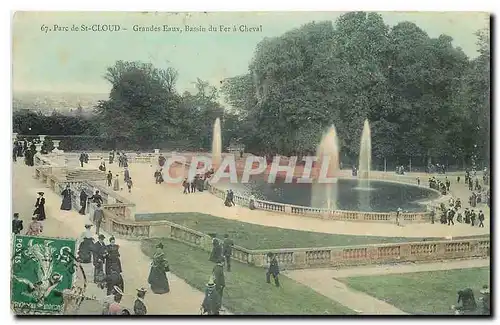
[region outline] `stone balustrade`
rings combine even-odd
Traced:
[[[396,223],[396,212],[388,212],[384,213],[376,212],[351,211],[326,209],[272,202],[258,199],[254,199],[254,205],[256,209],[283,213],[324,219],[329,220],[363,222],[371,222]],[[410,213],[400,213],[400,222],[415,223],[430,222],[430,212],[410,212]],[[221,199],[225,199],[226,195],[225,191],[208,183],[208,188],[209,192]],[[249,207],[250,198],[235,194],[234,199],[235,203],[239,205]]]
[[[258,250],[251,250],[235,245],[232,259],[259,267],[267,267],[269,263],[268,252],[275,253],[282,269],[292,269],[351,266],[400,262],[413,262],[434,261],[454,259],[483,258],[490,256],[490,238],[478,236],[466,239],[395,243],[329,247]],[[110,211],[106,211],[105,217],[112,220],[112,233],[127,239],[138,239],[147,238],[146,234],[151,238],[169,238],[209,252],[212,248],[211,237],[198,231],[167,221],[146,221],[128,222],[120,219]]]

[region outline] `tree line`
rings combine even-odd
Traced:
[[[106,139],[108,146],[197,150],[210,150],[213,123],[216,117],[221,117],[224,146],[235,140],[245,145],[248,151],[258,154],[304,155],[314,153],[322,135],[332,124],[336,126],[340,142],[342,162],[356,164],[363,122],[367,118],[371,123],[373,164],[380,167],[384,159],[405,166],[411,158],[415,166],[429,163],[470,164],[472,159],[487,164],[490,156],[490,41],[488,30],[477,31],[479,57],[471,59],[461,49],[452,45],[452,38],[444,34],[434,39],[412,22],[400,22],[390,28],[377,13],[351,12],[340,16],[336,21],[312,22],[273,38],[265,38],[258,44],[246,74],[223,80],[219,91],[207,82],[199,79],[195,82],[197,93],[178,93],[175,88],[178,73],[174,68],[160,69],[148,63],[119,61],[107,69],[105,76],[112,86],[108,100],[98,102],[92,118],[67,117],[64,127],[60,124],[63,118],[57,115],[38,122],[46,134],[77,132]],[[28,123],[14,114],[14,132],[24,133]],[[231,111],[219,104],[221,97],[231,106]]]

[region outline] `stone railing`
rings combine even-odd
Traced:
[[[262,200],[258,199],[254,199],[254,205],[255,209],[297,215],[331,220],[361,222],[371,222],[396,223],[396,212],[388,212],[384,213],[376,212],[351,211],[341,210],[334,210],[287,204]],[[410,212],[400,214],[400,221],[408,223],[421,223],[430,221],[430,212]],[[208,189],[210,193],[224,200],[226,196],[226,192],[208,183]],[[248,207],[250,202],[249,198],[234,193],[234,200],[236,204]]]
[[[257,250],[250,250],[240,246],[235,246],[233,250],[233,258],[238,261],[260,267],[266,267],[269,263],[267,253],[271,252],[276,254],[282,268],[287,269],[348,266],[378,264],[398,262],[412,262],[435,261],[452,259],[483,258],[490,256],[490,237],[477,237],[453,240],[444,240],[413,242],[407,242],[350,246]],[[151,238],[169,238],[209,252],[212,248],[211,237],[198,231],[167,221],[145,221],[129,222],[120,220],[107,211],[106,218],[112,218],[113,228],[121,230],[118,235],[128,239],[145,239],[147,234]],[[141,228],[134,231],[134,227]]]
[[[92,181],[78,180],[69,180],[63,179],[56,173],[54,173],[55,169],[54,167],[39,166],[35,168],[35,177],[41,181],[54,191],[56,194],[61,195],[62,192],[68,184],[72,190],[72,207],[76,210],[80,210],[80,193],[83,189],[90,198],[98,189],[103,199],[103,209],[112,211],[117,217],[132,220],[134,219],[135,211],[135,204],[108,188],[100,185]],[[87,207],[88,214],[92,215],[95,208],[94,204],[88,202]]]

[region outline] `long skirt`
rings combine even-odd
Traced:
[[[104,281],[105,281],[105,276],[102,263],[95,263],[94,261],[94,283],[95,283],[102,286]],[[94,258],[96,258],[95,255]]]
[[[151,267],[150,272],[148,278],[148,283],[150,284],[152,292],[156,294],[162,294],[170,292],[169,283],[166,275],[165,268]]]
[[[111,273],[112,266],[118,273],[120,273],[122,272],[122,268],[120,259],[118,258],[106,258],[105,271],[106,275],[112,274]]]
[[[62,210],[66,210],[68,211],[72,209],[71,200],[71,198],[69,197],[64,197],[62,201],[62,203],[60,209]]]
[[[93,239],[91,238],[84,238],[82,242],[80,243],[78,253],[81,263],[86,264],[91,263],[92,259],[92,253],[91,253],[93,245]]]
[[[43,205],[39,205],[34,211],[33,215],[37,215],[38,216],[37,220],[41,221],[46,219],[46,217],[45,210]]]

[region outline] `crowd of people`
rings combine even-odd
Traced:
[[[18,158],[24,157],[24,163],[28,166],[34,166],[34,159],[36,152],[36,144],[40,143],[40,139],[35,139],[31,142],[25,139],[21,140],[15,141],[13,145],[13,161],[16,162]]]

